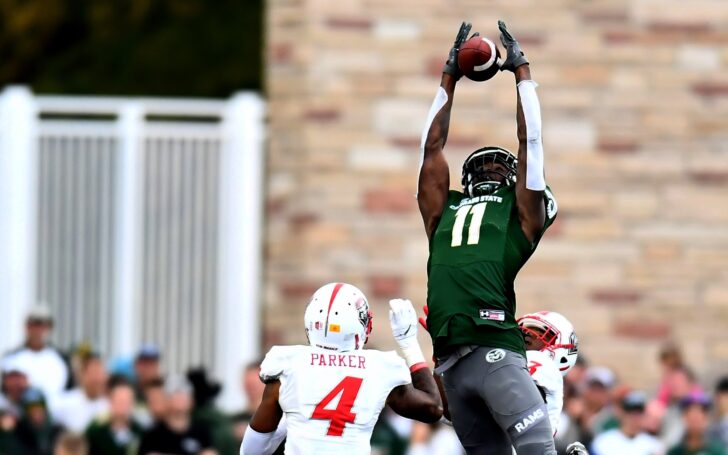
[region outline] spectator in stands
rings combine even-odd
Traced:
[[[647,404],[645,413],[644,428],[646,432],[654,436],[658,437],[662,428],[666,409],[657,399],[652,399]]]
[[[684,365],[682,353],[678,345],[671,341],[664,344],[660,350],[658,360],[662,375],[661,381],[656,398],[663,406],[668,407],[671,403],[672,399],[671,384],[671,373],[684,367]]]
[[[50,417],[44,396],[40,390],[33,388],[29,388],[24,394],[22,400],[22,415],[15,430],[18,440],[23,447],[23,455],[52,455],[56,440],[62,429],[53,423]]]
[[[726,451],[721,443],[709,439],[707,432],[709,421],[709,414],[711,405],[709,397],[701,392],[694,392],[683,398],[680,403],[685,431],[681,442],[670,449],[667,455],[726,455]]]
[[[31,385],[40,389],[46,398],[51,402],[63,392],[71,387],[73,379],[68,362],[61,352],[49,344],[49,340],[53,326],[53,322],[49,306],[39,305],[30,310],[26,318],[26,338],[24,344],[10,353],[26,374]]]
[[[624,396],[620,403],[621,410],[619,414],[620,427],[607,431],[596,436],[592,444],[592,455],[659,455],[665,452],[659,440],[643,431],[643,422],[646,403],[646,397],[642,392],[632,391]]]
[[[124,455],[135,453],[139,446],[142,429],[132,418],[134,407],[134,390],[131,384],[124,377],[112,377],[109,383],[109,414],[103,418],[96,419],[87,429],[85,433],[89,448],[89,455]]]
[[[726,447],[728,447],[728,376],[721,378],[716,385],[715,396],[716,420],[709,430],[709,434],[710,438],[721,443]]]
[[[238,442],[241,442],[248,424],[254,413],[260,404],[265,386],[259,377],[261,359],[246,365],[243,371],[242,378],[242,386],[246,399],[246,407],[241,411],[231,416],[233,423],[235,436]]]
[[[21,401],[24,393],[29,387],[29,383],[26,372],[23,370],[23,366],[16,360],[15,356],[9,356],[3,359],[1,370],[2,370],[2,382],[0,388],[0,397],[4,397],[7,401],[7,405],[15,415],[20,415]]]
[[[433,455],[437,454],[460,455],[464,455],[465,452],[452,426],[437,422],[433,424],[428,424],[420,422],[414,422],[406,455]]]
[[[555,443],[558,453],[564,453],[568,445],[575,441],[580,441],[586,446],[590,445],[592,439],[592,435],[586,424],[585,403],[579,389],[575,383],[565,382],[564,387],[564,403],[558,428],[552,429],[556,432]]]
[[[232,424],[229,417],[216,408],[214,401],[221,391],[221,385],[207,376],[206,368],[190,368],[187,373],[187,378],[193,389],[194,406],[192,416],[194,422],[209,429],[211,434],[212,444],[216,451],[221,455],[235,455],[239,453],[240,444],[234,437]]]
[[[22,447],[16,436],[17,416],[11,403],[1,396],[0,397],[0,454],[18,454],[22,453]]]
[[[161,353],[157,346],[150,344],[144,344],[137,353],[134,363],[135,387],[136,398],[138,402],[144,402],[146,398],[144,392],[146,386],[152,382],[163,380],[160,363],[161,359]]]
[[[567,384],[573,385],[578,393],[582,392],[586,385],[587,375],[589,368],[588,360],[580,353],[574,366],[569,371],[564,379],[564,383]]]
[[[153,428],[143,434],[139,451],[139,455],[144,455],[154,453],[163,453],[187,455],[213,455],[217,453],[212,447],[212,441],[209,429],[193,424],[191,416],[193,402],[192,389],[188,382],[182,378],[173,378],[166,383],[167,400],[167,408],[164,419],[156,424]]]
[[[70,433],[64,433],[59,437],[55,447],[54,455],[88,455],[88,447],[86,441],[82,436]]]
[[[52,409],[55,420],[66,429],[76,433],[82,433],[96,416],[108,412],[109,404],[106,394],[106,388],[108,377],[104,363],[98,354],[93,353],[88,355],[81,363],[80,378],[80,386],[63,394],[58,399],[56,404]]]
[[[135,410],[135,420],[146,430],[152,427],[158,422],[164,419],[167,407],[167,397],[164,388],[164,381],[160,378],[158,378],[148,383],[142,391],[143,398],[143,402],[137,402],[137,406]]]
[[[250,420],[261,402],[265,386],[260,379],[259,375],[262,358],[250,363],[244,367],[241,378],[242,380],[241,384],[246,400],[246,407],[241,411],[231,416],[233,428],[233,435],[238,446],[241,444]],[[283,441],[273,455],[282,455],[286,441]]]
[[[595,435],[605,430],[608,424],[614,417],[615,413],[613,407],[613,390],[616,383],[616,379],[614,373],[608,368],[600,366],[594,366],[589,368],[586,374],[586,385],[583,392],[584,406],[583,422],[588,431],[593,435]]]
[[[381,453],[391,455],[404,455],[408,447],[413,425],[413,421],[400,416],[394,412],[386,405],[380,414],[372,432],[371,443],[372,451],[376,453]]]
[[[697,384],[696,379],[692,372],[686,366],[679,366],[670,371],[666,376],[664,383],[669,394],[669,404],[666,409],[660,433],[660,439],[666,447],[671,447],[679,442],[684,432],[684,425],[680,403],[686,397],[692,393],[702,393],[701,387]]]

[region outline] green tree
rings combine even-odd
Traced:
[[[239,89],[260,89],[262,85],[263,23],[263,0],[0,0],[0,86],[10,83],[29,84],[36,92],[55,93],[177,96],[227,96]]]

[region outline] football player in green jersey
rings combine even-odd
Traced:
[[[527,369],[523,338],[515,319],[516,302],[513,284],[517,273],[534,251],[543,234],[556,216],[557,204],[545,182],[541,133],[540,107],[527,58],[503,22],[499,21],[501,40],[507,51],[505,59],[499,62],[500,70],[514,73],[517,90],[517,133],[519,144],[517,157],[502,147],[489,146],[476,150],[466,159],[462,169],[462,191],[450,190],[449,169],[443,150],[447,137],[455,87],[462,74],[457,64],[457,53],[470,31],[470,24],[463,23],[444,67],[440,87],[429,113],[422,139],[422,153],[418,187],[418,202],[430,244],[428,267],[428,326],[437,360],[437,373],[441,375],[453,425],[468,454],[508,455],[512,445],[519,455],[556,454],[545,404]]]

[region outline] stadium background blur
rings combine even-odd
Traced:
[[[547,178],[559,202],[559,218],[517,280],[519,314],[544,309],[562,312],[576,325],[582,353],[591,366],[605,366],[616,374],[614,401],[630,387],[655,395],[669,387],[667,369],[655,361],[672,341],[704,391],[711,395],[717,380],[728,373],[728,117],[728,6],[720,0],[620,0],[495,1],[278,0],[234,2],[135,0],[122,5],[108,1],[0,1],[0,207],[5,215],[0,222],[0,350],[6,351],[22,344],[26,312],[43,301],[54,317],[53,342],[69,354],[80,344],[98,352],[111,368],[130,361],[143,344],[152,343],[161,350],[163,370],[169,375],[183,374],[187,367],[203,366],[224,385],[217,406],[231,413],[247,405],[240,385],[243,366],[263,355],[270,345],[306,342],[300,322],[307,299],[319,285],[333,280],[352,282],[367,294],[376,314],[371,345],[393,349],[385,308],[388,298],[405,296],[420,306],[425,300],[427,247],[414,197],[421,131],[455,27],[466,18],[483,34],[497,39],[496,19],[510,24],[531,61],[542,104]],[[463,80],[458,86],[447,150],[454,186],[459,182],[459,165],[471,150],[487,143],[516,149],[514,90],[510,78],[501,75],[482,85]]]

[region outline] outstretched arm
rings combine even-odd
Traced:
[[[517,86],[517,132],[519,141],[516,195],[519,220],[523,231],[530,242],[535,242],[543,229],[546,215],[544,193],[546,189],[543,150],[541,135],[541,122],[540,105],[535,89],[537,85],[531,78],[529,65],[518,43],[508,31],[504,23],[499,20],[499,27],[501,31],[501,40],[507,51],[507,57],[501,66],[501,70],[508,70],[514,73]]]
[[[443,151],[447,138],[449,127],[451,110],[456,80],[450,75],[443,73],[441,84],[430,111],[430,116],[434,116],[428,125],[422,143],[422,160],[418,182],[418,204],[423,220],[428,238],[431,238],[438,224],[446,203],[450,184],[449,179],[449,167]]]
[[[401,349],[411,373],[412,383],[395,387],[390,393],[386,403],[397,413],[405,417],[425,422],[434,422],[439,420],[443,413],[442,401],[438,387],[426,363],[416,338],[418,321],[414,308],[409,300],[393,299],[390,303],[390,323],[394,337]]]
[[[463,22],[459,30],[444,67],[440,87],[429,111],[426,125],[422,134],[420,168],[418,182],[418,203],[428,237],[430,239],[436,228],[447,200],[449,188],[449,168],[443,152],[449,130],[450,116],[456,82],[462,76],[457,63],[457,57],[460,47],[467,37],[471,27],[469,23]]]
[[[429,369],[425,367],[411,373],[412,380],[412,384],[402,385],[395,388],[391,391],[386,403],[398,414],[404,417],[428,423],[436,422],[443,416],[443,409],[438,388]]]

